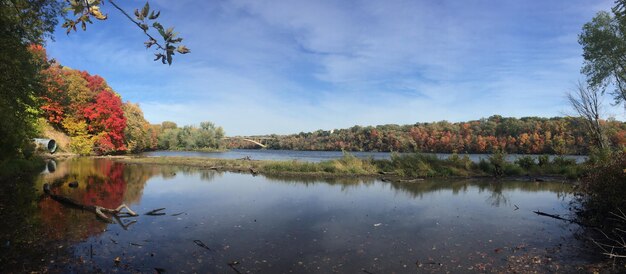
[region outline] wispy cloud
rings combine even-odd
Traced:
[[[189,0],[173,1],[158,0],[151,5],[163,10],[161,20],[177,27],[193,54],[176,58],[173,67],[161,66],[152,62],[150,52],[140,48],[144,37],[119,15],[111,14],[111,20],[85,33],[58,36],[57,42],[49,45],[50,53],[65,65],[103,75],[125,99],[140,103],[148,120],[155,123],[170,120],[184,124],[210,120],[225,127],[228,134],[288,133],[326,128],[339,128],[357,124],[410,123],[445,119],[455,121],[480,118],[496,114],[515,116],[558,116],[568,107],[562,95],[580,78],[581,50],[576,40],[582,25],[600,9],[612,6],[612,1],[469,1],[260,1],[243,0],[198,2]]]

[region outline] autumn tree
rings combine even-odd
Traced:
[[[126,127],[126,119],[123,112],[121,99],[117,94],[107,89],[102,91],[96,96],[95,101],[83,109],[84,117],[86,118],[89,133],[96,135],[95,145],[96,152],[103,154],[126,150],[124,138],[124,130]]]
[[[138,152],[153,148],[152,145],[152,129],[149,123],[144,119],[143,113],[138,104],[134,104],[129,102],[125,102],[122,107],[125,116],[127,120],[126,127],[124,131],[127,149],[131,152]]]
[[[12,0],[10,1],[0,1],[0,60],[0,113],[2,120],[0,127],[0,160],[22,155],[31,140],[37,133],[35,120],[39,114],[40,102],[44,106],[43,110],[49,121],[57,123],[64,118],[62,104],[54,105],[55,100],[49,96],[40,97],[41,92],[45,90],[42,86],[42,76],[39,72],[47,65],[31,55],[28,49],[30,45],[44,45],[47,37],[53,39],[52,33],[57,25],[59,16],[65,18],[64,28],[69,32],[79,26],[84,30],[92,20],[106,20],[107,16],[101,10],[102,0],[81,0],[75,1],[61,0],[44,1],[40,0]],[[155,61],[160,61],[165,64],[172,64],[172,55],[189,53],[189,49],[180,44],[183,40],[170,28],[165,28],[156,20],[161,13],[151,9],[147,2],[141,10],[135,10],[133,17],[111,0],[106,0],[111,6],[121,12],[149,38],[145,45],[149,48],[157,48]],[[66,17],[66,11],[72,11],[74,18]]]

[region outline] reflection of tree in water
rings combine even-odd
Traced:
[[[213,180],[218,172],[210,170],[201,170],[197,168],[189,167],[126,164],[105,159],[76,158],[58,163],[56,172],[42,175],[36,181],[36,188],[40,191],[45,183],[50,183],[55,193],[72,199],[86,205],[97,205],[109,208],[115,208],[123,203],[130,205],[140,202],[146,182],[154,176],[161,176],[166,179],[175,177],[177,173],[185,175],[199,173],[202,180]],[[70,208],[48,198],[42,200],[37,204],[40,209],[39,214],[44,226],[47,227],[51,239],[64,240],[81,240],[100,233],[106,228],[107,224],[96,219],[93,213]],[[79,182],[76,188],[69,187],[68,182]]]
[[[86,205],[97,205],[109,208],[114,208],[123,203],[127,187],[124,177],[124,165],[110,161],[102,161],[80,162],[73,161],[68,173],[52,182],[53,190],[56,194],[70,198]],[[91,213],[69,208],[49,198],[44,198],[38,203],[41,210],[41,220],[50,232],[50,237],[54,239],[75,240],[81,240],[93,235],[101,233],[107,224],[100,221]],[[73,181],[78,182],[78,187],[72,189],[66,184]]]
[[[548,191],[556,194],[559,199],[565,199],[568,194],[572,192],[572,186],[566,183],[552,182],[505,181],[494,181],[490,179],[434,179],[434,178],[416,182],[399,182],[393,181],[386,184],[393,189],[416,198],[421,198],[428,193],[440,191],[450,191],[455,195],[461,193],[465,193],[472,187],[477,187],[479,193],[486,191],[491,192],[486,201],[493,206],[498,207],[502,205],[508,205],[511,198],[507,196],[507,192],[519,190],[527,192],[531,192]],[[372,178],[357,178],[353,177],[339,178],[306,178],[290,176],[265,176],[272,181],[309,186],[317,184],[340,185],[344,191],[364,185],[371,185],[378,181]]]
[[[329,178],[313,177],[292,176],[278,175],[262,175],[266,177],[269,181],[280,182],[285,184],[296,185],[312,186],[318,184],[325,184],[333,186],[340,186],[342,191],[346,192],[353,188],[357,188],[364,185],[367,186],[374,184],[377,180],[373,178],[340,177]]]
[[[2,225],[0,225],[0,242],[2,246],[0,250],[0,272],[13,273],[28,273],[32,271],[37,272],[43,270],[53,256],[70,256],[71,252],[67,246],[60,246],[49,239],[47,227],[43,225],[39,215],[38,200],[39,194],[33,186],[36,178],[22,178],[16,182],[2,182],[0,194],[0,216],[2,216]]]
[[[166,176],[174,171],[171,167],[164,167],[145,165],[135,165],[129,166],[125,164],[105,159],[78,158],[59,163],[56,172],[39,177],[36,185],[39,190],[44,184],[50,182],[55,193],[72,199],[86,205],[97,205],[109,208],[114,208],[123,203],[131,205],[140,201],[145,183],[152,177],[156,175]],[[40,218],[47,229],[52,239],[65,240],[81,240],[100,233],[106,228],[107,224],[97,220],[92,213],[69,208],[49,198],[41,200],[38,205],[40,209]],[[69,187],[68,182],[79,182],[76,188]]]
[[[503,193],[503,183],[498,181],[499,182],[493,182],[491,185],[493,186],[488,190],[492,193],[487,197],[486,202],[495,207],[500,207],[500,205],[508,206],[509,198],[508,196]]]

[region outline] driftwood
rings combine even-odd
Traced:
[[[111,214],[119,223],[125,229],[129,226],[135,222],[135,221],[125,224],[121,221],[120,217],[137,216],[139,215],[133,211],[127,206],[124,204],[122,204],[115,209],[111,209],[103,207],[96,205],[85,205],[78,202],[70,198],[59,195],[52,193],[51,189],[49,184],[44,184],[43,189],[45,194],[52,198],[54,200],[62,204],[84,210],[92,212],[98,217],[104,221],[111,223],[115,223],[116,222],[105,214],[106,213]],[[123,209],[126,209],[126,212],[122,212]]]
[[[158,208],[153,210],[152,210],[144,214],[146,215],[155,216],[159,216],[167,214],[159,211],[165,210],[165,208]]]
[[[535,214],[552,218],[564,221],[571,223],[577,224],[586,227],[592,227],[588,225],[580,222],[578,221],[577,220],[564,218],[560,216],[555,214],[551,214],[539,211],[533,211]]]

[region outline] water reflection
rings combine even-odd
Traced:
[[[123,164],[104,159],[87,159],[79,158],[57,163],[56,172],[43,174],[36,180],[36,188],[41,189],[44,183],[51,183],[56,193],[89,205],[97,205],[114,208],[124,202],[140,214],[156,208],[165,207],[165,216],[140,216],[134,219],[138,222],[127,229],[101,222],[91,213],[68,208],[50,199],[43,199],[38,202],[36,215],[50,240],[62,242],[71,247],[70,264],[49,266],[58,271],[93,271],[92,266],[99,271],[131,271],[150,272],[157,268],[177,271],[230,272],[229,262],[238,261],[238,271],[266,272],[362,272],[362,268],[372,272],[406,272],[408,267],[415,271],[415,260],[445,265],[442,271],[461,271],[480,263],[489,263],[492,268],[506,263],[507,253],[491,254],[494,249],[511,250],[521,244],[535,248],[553,247],[561,237],[569,237],[569,225],[535,217],[530,210],[540,209],[565,215],[571,186],[559,183],[509,182],[496,182],[489,180],[428,180],[416,183],[384,183],[374,179],[338,178],[330,180],[256,176],[219,172],[189,167]],[[122,256],[122,265],[113,264],[113,258]],[[79,182],[76,188],[70,187],[69,182]],[[198,245],[196,241],[203,243],[209,250]],[[514,205],[522,210],[512,210]]]

